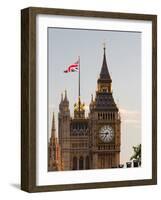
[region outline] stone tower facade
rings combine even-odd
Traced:
[[[61,101],[59,106],[58,123],[58,127],[59,133],[58,131],[59,144],[61,148],[61,153],[60,153],[62,160],[64,164],[64,170],[69,170],[70,168],[70,151],[71,153],[70,146],[70,140],[71,142],[70,135],[70,124],[71,120],[69,106],[69,101],[67,97],[67,91],[65,91],[65,95],[64,99],[62,94]]]
[[[108,168],[117,167],[120,163],[120,155],[121,133],[121,121],[119,111],[114,101],[112,90],[112,80],[109,73],[106,60],[105,47],[104,49],[103,62],[99,78],[97,81],[97,89],[95,99],[92,98],[90,105],[89,121],[90,133],[90,143],[92,144],[91,149],[91,168],[97,169],[104,168]]]
[[[115,103],[112,92],[112,80],[108,68],[106,58],[106,50],[104,47],[103,61],[99,77],[97,81],[97,87],[95,97],[91,96],[91,101],[89,106],[89,110],[88,117],[85,117],[85,104],[81,102],[80,96],[77,102],[74,106],[74,114],[73,118],[70,114],[69,105],[69,101],[67,95],[67,91],[65,91],[65,96],[62,95],[61,100],[59,107],[58,122],[58,134],[60,149],[60,155],[63,165],[63,170],[74,170],[93,169],[110,168],[117,167],[120,163],[120,156],[121,134],[121,121],[118,107]]]

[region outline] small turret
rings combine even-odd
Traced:
[[[65,90],[65,93],[64,102],[68,102],[69,103],[67,96],[67,90]]]
[[[62,163],[64,162],[63,158],[70,160],[70,156],[69,151],[67,154],[66,149],[68,149],[70,146],[69,138],[70,136],[70,120],[71,120],[70,116],[69,101],[67,96],[67,92],[65,89],[65,95],[63,100],[63,95],[61,95],[61,101],[59,105],[58,123],[58,129],[59,143],[61,147],[60,151],[61,153]],[[69,170],[70,168],[70,162],[63,164],[63,169],[65,170]],[[67,143],[63,141],[65,140],[64,139],[69,141]]]
[[[92,110],[94,107],[94,103],[93,94],[91,94],[91,100],[89,108],[90,106],[90,110]]]
[[[93,103],[93,94],[91,94],[91,103]]]
[[[63,93],[61,93],[61,100],[59,106],[59,110],[62,110],[63,102]]]
[[[65,94],[63,102],[64,107],[68,107],[69,110],[69,101],[67,95],[67,90],[65,90]]]
[[[67,92],[65,89],[65,95],[63,99],[63,94],[61,94],[61,101],[59,105],[59,113],[65,113],[70,115],[69,105],[69,101],[67,96]]]

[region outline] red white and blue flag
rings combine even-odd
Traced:
[[[78,72],[79,70],[79,60],[69,66],[64,72],[65,73],[74,72]]]

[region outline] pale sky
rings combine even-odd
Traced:
[[[58,111],[61,98],[61,94],[66,88],[69,101],[71,116],[73,116],[73,107],[78,98],[78,73],[76,72],[67,74],[62,72],[70,65],[77,61],[78,56],[80,56],[81,74],[81,100],[88,106],[91,99],[91,94],[95,95],[97,84],[97,79],[101,69],[103,58],[103,43],[106,42],[106,56],[108,67],[112,80],[113,96],[120,110],[122,123],[121,124],[121,162],[124,163],[129,160],[133,152],[132,147],[133,146],[141,143],[141,122],[140,118],[141,114],[141,33],[137,32],[104,31],[72,29],[48,28],[48,99],[49,121],[49,136],[51,132],[51,123],[53,110],[55,114],[56,130],[58,133]],[[86,112],[88,115],[88,108]]]

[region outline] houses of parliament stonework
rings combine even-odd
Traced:
[[[89,106],[89,110],[88,117],[86,117],[85,112],[85,105],[81,101],[80,96],[77,102],[74,106],[74,116],[70,114],[69,104],[69,100],[67,95],[67,91],[65,91],[65,96],[61,95],[61,100],[59,105],[58,122],[58,138],[56,135],[55,122],[53,113],[52,127],[50,140],[48,146],[48,171],[63,170],[72,170],[95,169],[111,168],[116,167],[120,164],[120,156],[121,134],[121,123],[120,114],[117,106],[114,100],[112,92],[112,80],[108,68],[106,60],[106,50],[104,47],[103,61],[99,77],[97,81],[97,87],[95,97],[91,96],[91,101]]]

